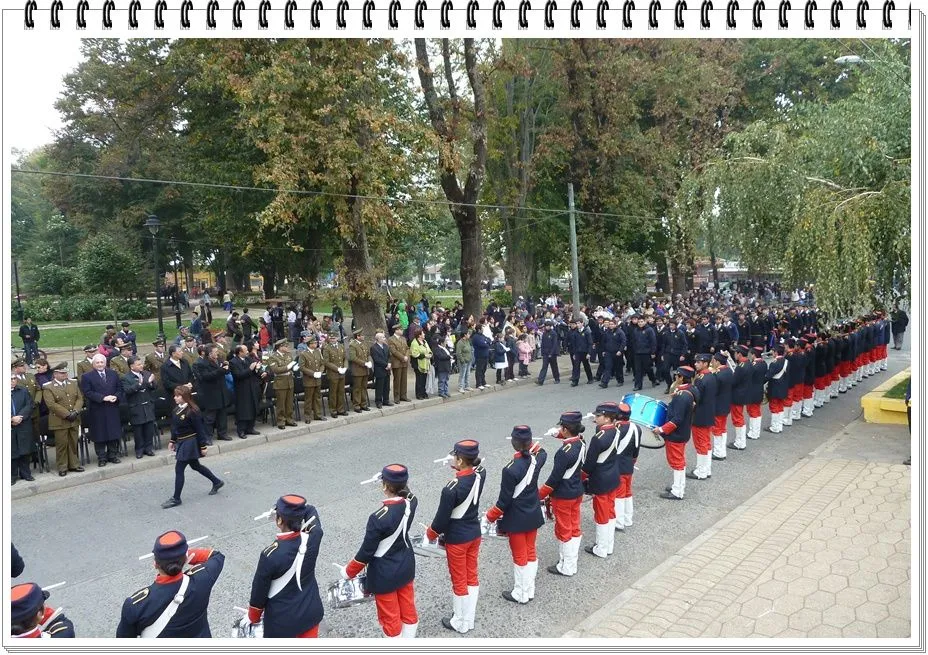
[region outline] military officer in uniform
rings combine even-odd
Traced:
[[[196,339],[192,336],[186,336],[184,342],[184,347],[182,351],[183,358],[186,359],[191,368],[199,357],[196,346]]]
[[[128,361],[128,357],[132,356],[132,347],[130,343],[119,342],[118,344],[119,354],[110,360],[109,365],[118,375],[121,378],[130,372],[130,367]]]
[[[330,411],[333,417],[340,416],[347,416],[345,393],[345,374],[347,370],[345,362],[345,351],[343,346],[339,341],[340,336],[337,330],[328,332],[328,342],[323,350],[326,372],[329,382],[329,395]]]
[[[79,429],[80,414],[83,409],[84,399],[77,382],[68,379],[67,362],[62,362],[52,368],[54,379],[43,386],[43,398],[49,410],[49,428],[55,441],[56,461],[59,476],[64,477],[68,471],[83,473],[84,469],[80,464],[77,448]]]
[[[367,388],[368,374],[373,367],[369,351],[363,344],[363,332],[360,328],[352,332],[353,338],[348,347],[348,359],[350,364],[352,381],[352,404],[355,412],[370,411],[369,404],[369,397]]]
[[[699,392],[690,387],[689,380],[693,378],[694,370],[686,365],[677,369],[677,387],[670,401],[666,423],[653,429],[654,433],[664,438],[667,461],[673,473],[673,484],[660,495],[662,499],[682,500],[684,496],[686,475],[685,447],[690,437],[690,429],[693,412]],[[709,407],[714,403],[710,398]]]
[[[92,361],[93,355],[97,353],[98,347],[93,344],[89,344],[83,347],[83,351],[85,355],[85,359],[76,363],[76,372],[75,376],[77,380],[80,380],[83,374],[93,370]]]
[[[583,496],[583,485],[581,479],[581,469],[586,451],[586,445],[582,437],[583,427],[581,413],[577,411],[568,411],[561,415],[558,423],[559,429],[556,437],[562,440],[562,445],[554,455],[552,470],[546,482],[539,490],[539,501],[545,501],[549,498],[555,523],[554,534],[559,546],[559,560],[557,564],[547,567],[548,572],[558,575],[571,576],[577,573],[578,556],[582,538],[580,509]]]
[[[597,430],[588,447],[582,469],[587,477],[588,493],[593,494],[594,521],[596,525],[596,536],[595,545],[583,548],[586,552],[601,558],[607,558],[613,551],[616,519],[615,510],[615,493],[620,484],[619,459],[616,450],[619,444],[619,435],[615,423],[620,412],[617,402],[605,402],[598,405],[594,411]]]
[[[391,464],[383,468],[381,474],[383,494],[387,497],[379,508],[369,516],[364,539],[358,552],[342,571],[342,579],[352,579],[367,567],[366,589],[375,596],[378,620],[386,638],[416,638],[418,623],[414,589],[415,567],[415,556],[409,540],[408,531],[414,520],[418,501],[408,488],[408,468],[400,464]]]
[[[309,424],[313,419],[321,421],[327,420],[322,415],[321,392],[322,377],[325,371],[325,363],[323,353],[318,347],[318,341],[313,335],[307,342],[308,349],[301,351],[298,357],[298,365],[303,376],[304,396],[303,414],[305,423]]]
[[[144,360],[144,370],[154,375],[157,386],[161,387],[161,368],[167,357],[165,353],[165,342],[159,339],[152,343],[154,348],[154,352],[147,354]]]
[[[75,638],[74,624],[62,613],[62,608],[55,609],[46,606],[45,602],[50,594],[34,583],[26,583],[13,586],[11,590],[11,637],[16,638]]]
[[[263,620],[265,638],[316,638],[324,611],[315,574],[316,564],[323,532],[318,512],[314,506],[308,505],[304,497],[288,493],[277,500],[274,510],[278,532],[276,540],[262,551],[253,579],[249,603],[248,620],[254,624]]]
[[[398,323],[393,329],[393,335],[388,340],[388,346],[390,354],[390,361],[393,379],[393,397],[394,403],[409,402],[407,395],[407,375],[409,368],[409,345],[403,336],[403,327]]]
[[[295,426],[296,424],[293,420],[293,401],[294,389],[293,372],[297,366],[289,354],[290,342],[286,339],[279,339],[274,343],[275,351],[268,357],[267,367],[274,375],[275,405],[277,428],[282,430],[287,426]]]
[[[116,633],[116,638],[211,638],[207,613],[211,592],[224,566],[224,556],[220,551],[209,548],[189,549],[185,536],[178,531],[171,530],[159,536],[153,546],[154,567],[158,574],[153,584],[140,589],[125,600]],[[183,570],[189,562],[191,568]]]

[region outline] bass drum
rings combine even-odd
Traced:
[[[622,401],[630,406],[631,410],[631,421],[649,429],[662,425],[666,422],[668,411],[668,406],[662,401],[648,397],[642,394],[636,394],[632,393],[623,397]]]
[[[340,580],[332,584],[327,588],[326,597],[330,606],[334,609],[339,609],[346,608],[372,601],[375,597],[366,590],[366,575],[363,574],[349,580]]]

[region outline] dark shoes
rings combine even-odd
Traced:
[[[162,509],[167,509],[172,508],[178,506],[182,504],[181,500],[173,497],[171,497],[161,505]]]
[[[294,427],[298,424],[292,421],[286,421],[285,424],[287,426]]]
[[[155,456],[155,453],[151,450],[147,450],[142,453],[146,456],[150,456],[151,457]],[[77,469],[80,470],[84,470],[82,469]]]
[[[903,462],[904,465],[911,465],[911,457],[907,457]]]
[[[394,403],[383,403],[382,407],[390,407],[394,406]]]
[[[604,389],[608,388],[608,384],[600,383],[599,386],[600,388]]]
[[[512,596],[511,592],[507,591],[503,591],[501,595],[506,600],[518,604],[528,604],[526,603],[522,603],[516,599]],[[527,602],[531,602],[530,600]]]
[[[382,403],[376,403],[375,405],[377,409],[382,409],[383,406]]]
[[[725,461],[726,459],[726,457],[721,457],[715,456],[713,453],[712,458],[712,460],[717,461]]]
[[[727,447],[735,450],[742,451],[746,449],[746,447],[742,447],[736,446],[733,442],[727,444]]]
[[[362,409],[358,408],[353,410],[354,412],[359,414],[362,413]]]
[[[320,416],[316,416],[313,420],[320,421],[325,421],[328,420],[324,417]]]
[[[541,386],[543,385],[543,382],[538,380],[536,380],[535,383],[536,385]]]
[[[575,381],[571,381],[571,387],[577,387],[579,383],[580,382]]]
[[[340,416],[348,416],[348,412],[347,411],[337,414]]]
[[[142,459],[143,457],[143,455],[141,454],[137,454],[135,455],[136,459]]]
[[[85,471],[84,467],[80,466],[76,467],[78,468],[68,469],[69,472],[83,472]]]
[[[442,617],[441,622],[443,626],[444,627],[449,630],[457,632],[457,631],[453,626],[451,623],[451,619],[448,617]]]
[[[276,425],[277,429],[282,430],[286,429],[285,428],[285,426],[283,425]]]
[[[666,492],[660,494],[659,497],[665,499],[675,500],[679,501],[684,500],[682,499],[684,498],[675,496],[675,495],[668,491],[664,491]]]
[[[219,482],[213,485],[208,495],[216,495],[221,488],[225,485],[224,481],[220,480]]]
[[[227,435],[222,436],[218,437],[218,440],[223,441],[232,441],[233,439]]]
[[[687,479],[698,480],[706,480],[711,478],[711,475],[706,476],[705,478],[701,478],[695,475],[692,471],[688,471],[685,476]]]
[[[245,432],[246,435],[258,435],[261,434],[257,431],[252,429]]]
[[[108,458],[108,461],[111,463],[117,464],[121,462],[121,461],[118,457],[114,457],[112,458]]]
[[[108,462],[104,459],[100,459],[99,461],[98,459],[98,467],[105,467],[107,463]]]
[[[67,475],[67,471],[59,471],[58,474],[61,477],[63,477]]]
[[[547,567],[547,571],[550,573],[566,577],[570,577],[571,576],[567,576],[558,570],[556,565],[552,565]]]

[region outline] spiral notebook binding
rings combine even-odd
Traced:
[[[544,11],[544,28],[549,30],[554,28],[555,25],[554,20],[554,13],[557,9],[557,4],[555,0],[546,0]]]
[[[866,29],[866,22],[865,11],[869,10],[869,2],[866,0],[859,0],[857,7],[856,17],[857,27],[860,29]]]
[[[580,13],[583,9],[583,5],[582,0],[574,0],[571,5],[570,16],[570,25],[571,29],[578,29],[581,27],[580,18]]]
[[[531,9],[531,4],[529,0],[521,0],[518,9],[518,25],[519,29],[527,29],[529,25],[528,22],[528,13]]]
[[[635,5],[634,0],[625,0],[622,12],[622,25],[624,29],[632,29],[633,25],[632,23],[631,12],[635,10]]]
[[[346,29],[347,25],[345,18],[345,13],[349,8],[347,0],[339,0],[336,6],[336,29]],[[321,22],[319,25],[314,27],[317,29],[321,26]]]
[[[787,12],[791,10],[791,4],[789,0],[781,0],[779,8],[778,19],[778,24],[779,28],[784,29],[788,29],[788,17]]]
[[[831,7],[830,20],[831,27],[834,29],[840,29],[840,18],[839,13],[843,8],[843,4],[842,0],[833,0]]]
[[[476,12],[479,11],[479,4],[477,0],[469,0],[466,11],[466,18],[465,20],[466,28],[470,30],[476,29],[477,24],[476,21]]]
[[[258,23],[259,29],[268,29],[269,23],[267,16],[267,12],[271,9],[271,5],[270,0],[261,0],[258,9]]]
[[[885,29],[892,29],[892,22],[890,12],[895,9],[895,2],[892,0],[885,0],[882,11],[882,24]]]
[[[219,8],[218,0],[208,0],[206,11],[206,21],[208,29],[216,29],[217,25],[216,16],[216,12]]]
[[[736,29],[737,26],[736,21],[736,11],[740,10],[738,0],[729,0],[726,11],[726,27],[730,29]]]
[[[657,29],[659,26],[658,22],[657,13],[661,9],[661,5],[659,0],[651,0],[649,7],[648,20],[648,24],[649,28],[653,29]]]
[[[233,29],[239,30],[243,29],[242,12],[245,8],[244,0],[234,0],[232,11],[232,23]]]
[[[676,29],[685,29],[684,15],[683,13],[687,8],[685,0],[677,0],[674,11],[674,25]]]
[[[609,5],[608,0],[599,0],[597,5],[596,24],[597,29],[606,29],[607,25],[606,18],[606,12],[609,11]]]
[[[807,0],[805,7],[804,18],[804,24],[806,29],[814,29],[814,18],[812,12],[818,9],[816,0]]]
[[[752,11],[752,25],[754,29],[762,29],[762,16],[761,12],[765,10],[765,5],[764,0],[755,0]]]
[[[703,0],[700,12],[700,27],[704,29],[711,29],[710,13],[713,9],[713,5],[711,0]]]

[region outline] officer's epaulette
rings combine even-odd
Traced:
[[[186,573],[188,575],[193,575],[205,569],[205,564],[197,564],[190,568]]]
[[[65,630],[69,630],[69,626],[66,624],[61,622],[57,622],[52,624],[46,632],[50,635],[53,635]]]
[[[138,603],[146,599],[150,592],[150,588],[146,587],[139,590],[130,596],[133,605]]]
[[[411,493],[409,493],[408,497],[407,495],[407,500],[411,502],[416,497]]]
[[[571,442],[566,444],[564,444],[563,448],[563,452],[565,453],[569,452],[572,446]]]
[[[515,460],[513,459],[511,460],[510,460],[504,468],[508,468],[513,464]]]
[[[275,541],[266,548],[263,552],[264,556],[268,556],[275,551],[278,547],[278,543],[279,542]]]
[[[388,512],[389,511],[388,507],[384,506],[380,507],[375,513],[375,518],[379,519],[383,518]]]
[[[446,484],[446,488],[451,489],[452,489],[456,486],[458,482],[456,478],[455,478],[451,480]]]
[[[43,388],[47,386],[51,385],[55,382],[52,380],[49,381],[41,385]]]

